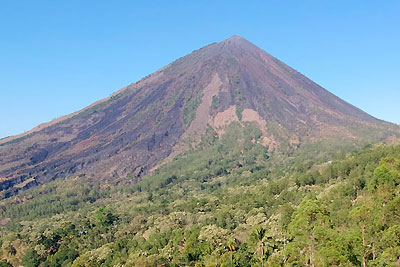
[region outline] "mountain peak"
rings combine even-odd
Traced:
[[[302,145],[332,140],[347,141],[354,145],[383,140],[389,135],[399,134],[398,127],[378,120],[342,100],[240,36],[235,35],[220,42],[207,46],[177,60],[143,79],[84,109],[29,133],[0,143],[0,179],[0,191],[5,196],[9,196],[23,188],[70,175],[80,175],[110,180],[116,183],[128,176],[137,179],[164,160],[172,158],[200,142],[208,131],[219,138],[229,131],[229,124],[245,127],[250,124],[260,129],[259,143],[271,150],[294,150]]]
[[[238,35],[234,35],[220,42],[221,45],[227,46],[232,45],[238,47],[244,48],[244,49],[252,47],[256,47],[255,45],[250,42],[246,39]]]
[[[246,39],[241,36],[237,35],[232,35],[232,36],[224,40],[225,41],[237,41],[244,40],[248,41]]]

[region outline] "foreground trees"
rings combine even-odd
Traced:
[[[1,229],[0,266],[143,266],[400,266],[400,146],[382,146],[356,153],[332,162],[316,159],[314,163],[295,162],[285,166],[271,165],[268,169],[262,165],[262,159],[235,154],[225,162],[214,161],[219,155],[209,158],[199,154],[198,169],[191,165],[180,171],[172,169],[156,174],[154,184],[150,179],[140,184],[101,190],[82,181],[68,184],[68,190],[63,191],[65,184],[57,181],[27,192],[29,201],[18,203],[15,199],[0,207],[1,216],[12,220]],[[189,155],[175,163],[180,168],[184,168],[188,160],[192,160]],[[256,144],[249,142],[243,149],[258,149]],[[73,211],[68,204],[77,203]],[[247,161],[253,161],[252,165],[243,165]],[[220,150],[226,152],[226,147],[221,145]]]

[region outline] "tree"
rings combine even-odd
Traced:
[[[230,266],[232,267],[233,265],[233,252],[237,250],[238,248],[238,243],[236,239],[230,239],[227,243],[226,247],[230,253]]]
[[[55,254],[51,255],[47,258],[47,260],[53,267],[60,266],[64,266],[68,263],[72,263],[79,255],[78,251],[77,250],[77,246],[74,244],[69,245],[71,246],[62,245]]]
[[[317,200],[304,200],[293,214],[292,219],[288,227],[288,229],[290,236],[293,240],[290,245],[288,251],[291,255],[291,257],[297,257],[294,255],[298,254],[298,257],[302,257],[299,250],[305,250],[308,257],[303,259],[306,265],[315,266],[315,258],[316,250],[319,244],[323,243],[323,240],[326,239],[327,230],[330,226],[330,221],[329,214],[327,210],[327,207]]]
[[[376,259],[377,264],[382,264],[386,266],[393,266],[400,267],[400,225],[396,225],[389,228],[384,232],[380,241],[379,247],[383,252],[380,257]]]
[[[94,217],[99,224],[103,226],[109,226],[113,224],[118,218],[112,214],[112,213],[111,209],[107,209],[99,208],[96,212],[94,216]]]
[[[376,203],[372,197],[368,196],[365,196],[358,199],[357,207],[356,205],[350,213],[351,219],[355,228],[354,234],[360,236],[353,239],[356,241],[360,239],[361,245],[357,244],[354,245],[356,252],[361,260],[362,266],[366,267],[369,256],[372,255],[373,260],[377,258],[376,244],[380,238],[380,234],[379,232],[382,227],[382,210],[375,207]]]
[[[255,228],[251,234],[252,238],[257,242],[257,248],[261,249],[260,250],[261,256],[261,266],[263,267],[264,265],[264,242],[263,240],[266,234],[266,229],[262,227],[257,227],[259,228]]]
[[[288,203],[284,203],[286,204],[283,204],[280,210],[281,218],[281,223],[282,229],[286,229],[290,223],[291,217],[294,211],[293,207]]]
[[[40,265],[41,260],[35,250],[29,249],[25,254],[22,259],[21,264],[25,267],[36,267]]]
[[[12,267],[12,265],[6,260],[1,260],[0,263],[0,267]]]

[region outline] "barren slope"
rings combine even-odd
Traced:
[[[302,143],[311,143],[329,139],[346,140],[357,145],[381,141],[400,132],[397,126],[377,119],[340,99],[291,68],[239,36],[234,36],[226,40],[209,45],[175,61],[162,69],[122,89],[108,98],[100,101],[85,109],[39,127],[26,134],[0,140],[0,189],[6,197],[20,189],[72,174],[79,174],[117,182],[132,172],[134,179],[141,176],[163,159],[172,158],[189,147],[196,145],[207,128],[212,127],[220,137],[225,127],[234,120],[244,125],[246,121],[256,123],[263,133],[263,144],[276,151],[284,143],[294,150]]]

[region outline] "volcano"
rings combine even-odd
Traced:
[[[339,98],[240,36],[233,36],[221,42],[211,44],[173,62],[139,81],[126,86],[110,96],[74,113],[41,125],[26,133],[0,140],[0,188],[4,197],[11,196],[19,190],[56,179],[73,175],[117,182],[128,177],[133,180],[138,179],[161,164],[165,163],[190,148],[195,148],[209,128],[221,139],[230,124],[234,122],[243,125],[247,123],[254,123],[262,132],[261,142],[270,151],[295,150],[304,144],[313,144],[330,141],[334,144],[344,142],[357,146],[379,142],[400,134],[398,126],[375,118]]]

